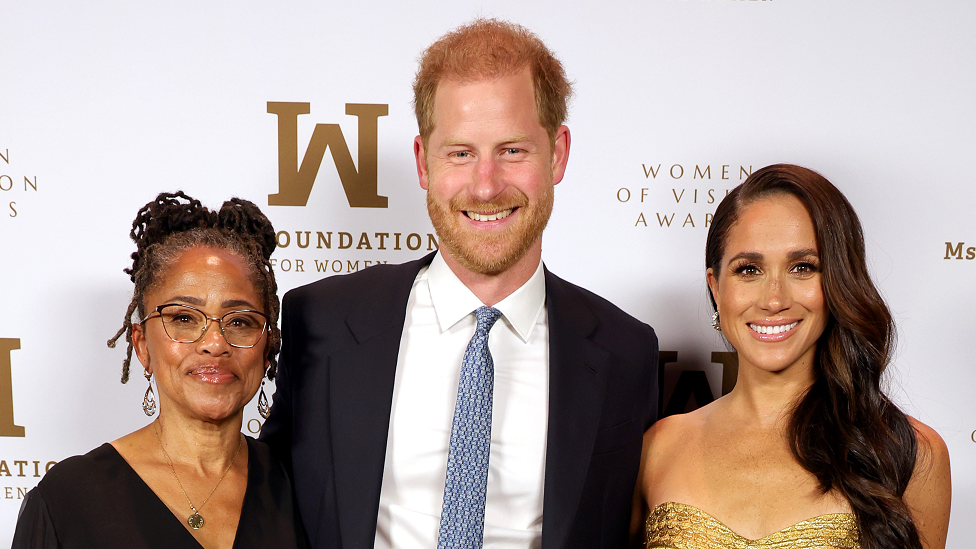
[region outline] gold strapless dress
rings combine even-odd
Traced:
[[[646,522],[646,549],[860,549],[855,515],[849,513],[821,515],[801,522],[757,540],[750,540],[737,534],[715,518],[695,507],[679,503],[668,502],[657,506],[649,515]]]

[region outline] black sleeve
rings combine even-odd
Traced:
[[[36,488],[28,492],[20,509],[13,538],[12,549],[59,549],[61,546],[58,540],[53,521],[45,501]]]

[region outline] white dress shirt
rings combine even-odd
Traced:
[[[449,445],[463,355],[477,325],[473,311],[484,304],[459,280],[438,252],[428,269],[420,271],[410,293],[399,351],[375,543],[377,549],[431,549],[436,547],[443,501]],[[549,357],[544,273],[541,261],[534,274],[524,285],[494,306],[504,315],[489,332],[489,347],[494,363],[492,423],[484,533],[484,549],[540,547],[541,537],[548,409]]]

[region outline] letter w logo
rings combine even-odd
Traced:
[[[278,137],[279,193],[268,195],[268,205],[305,206],[327,148],[331,151],[336,168],[350,207],[388,208],[388,197],[377,195],[377,135],[378,117],[388,115],[388,104],[346,104],[346,114],[358,116],[359,122],[359,171],[355,166],[339,124],[316,124],[304,157],[298,167],[298,115],[310,113],[310,103],[268,102],[268,113],[278,115]]]

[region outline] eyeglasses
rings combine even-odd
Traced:
[[[143,320],[142,324],[152,318],[160,317],[165,332],[172,341],[183,343],[194,343],[203,338],[210,326],[211,321],[217,321],[221,333],[229,345],[239,348],[250,348],[256,346],[267,329],[268,317],[262,312],[251,310],[230,311],[221,317],[210,317],[195,307],[181,304],[165,304],[159,306]]]

